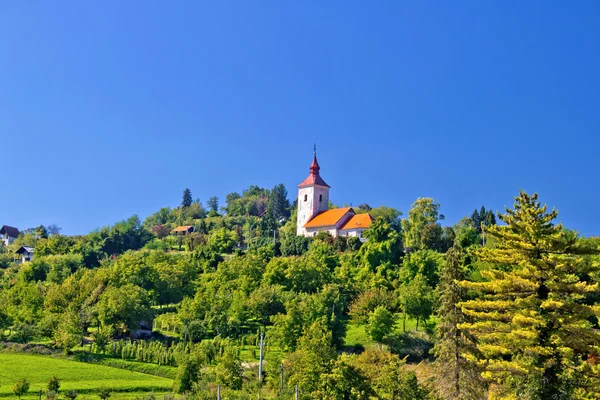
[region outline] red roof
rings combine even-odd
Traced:
[[[309,169],[310,171],[309,175],[298,187],[300,188],[308,186],[318,185],[320,186],[331,187],[325,183],[323,179],[319,176],[320,167],[317,161],[316,152],[314,155],[313,161]]]
[[[353,214],[354,212],[353,208],[348,207],[344,208],[340,208],[328,210],[323,212],[319,213],[304,225],[305,228],[310,228],[326,226],[335,226],[350,210]]]
[[[361,229],[365,229],[369,228],[371,224],[374,220],[370,214],[356,214],[345,222],[343,226],[339,229],[342,230]]]

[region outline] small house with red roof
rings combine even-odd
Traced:
[[[320,177],[320,168],[317,159],[315,150],[312,163],[309,168],[309,175],[298,187],[298,201],[297,236],[315,236],[319,232],[327,232],[333,236],[342,236],[357,237],[364,241],[363,235],[363,231],[369,228],[373,220],[370,214],[356,214],[353,208],[349,207],[329,209],[329,194],[330,186]]]

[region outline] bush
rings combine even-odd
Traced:
[[[49,381],[47,386],[48,390],[49,391],[58,393],[60,386],[60,380],[55,376],[53,376]]]
[[[98,391],[98,395],[102,400],[106,400],[111,397],[112,394],[109,388],[104,387],[100,387]]]
[[[30,383],[25,379],[20,379],[14,384],[12,389],[14,394],[20,399],[23,394],[27,393],[30,387]]]
[[[64,395],[67,399],[71,400],[75,400],[78,396],[78,392],[74,390],[68,390]]]

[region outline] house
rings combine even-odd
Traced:
[[[19,235],[19,231],[17,228],[5,225],[3,225],[0,229],[0,241],[4,242],[4,245],[7,246],[13,243]]]
[[[175,235],[186,235],[194,232],[194,227],[192,226],[179,226],[177,227],[170,232],[174,234]]]
[[[372,215],[366,214],[357,214],[352,207],[329,209],[329,194],[330,186],[320,177],[320,167],[318,163],[315,150],[313,161],[309,168],[309,175],[298,187],[298,201],[297,236],[316,236],[318,232],[327,232],[333,236],[340,236],[357,237],[364,241],[363,234],[364,230],[368,229],[373,221]]]
[[[34,249],[33,247],[25,246],[21,246],[16,252],[17,255],[18,253],[21,257],[21,261],[16,262],[18,263],[23,263],[31,261],[33,258]]]

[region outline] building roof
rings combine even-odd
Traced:
[[[374,220],[370,214],[357,214],[349,218],[340,229],[341,230],[364,229],[369,228],[371,224]]]
[[[333,226],[337,224],[348,212],[354,213],[354,211],[350,206],[345,208],[340,208],[327,210],[319,213],[310,220],[303,226],[306,228],[310,228],[328,226]]]
[[[298,185],[299,188],[316,185],[330,187],[320,176],[319,171],[320,171],[320,167],[317,161],[316,152],[314,154],[313,161],[309,168],[310,173],[308,177],[304,181]]]
[[[17,254],[21,254],[25,252],[29,253],[33,253],[34,252],[34,248],[33,247],[25,246],[21,246],[16,252]]]
[[[193,226],[178,226],[171,231],[174,232],[186,232],[191,230],[192,228],[193,230]]]
[[[8,234],[8,236],[16,238],[19,236],[19,231],[17,228],[5,225],[3,225],[0,229],[0,234],[4,234],[4,233]]]

